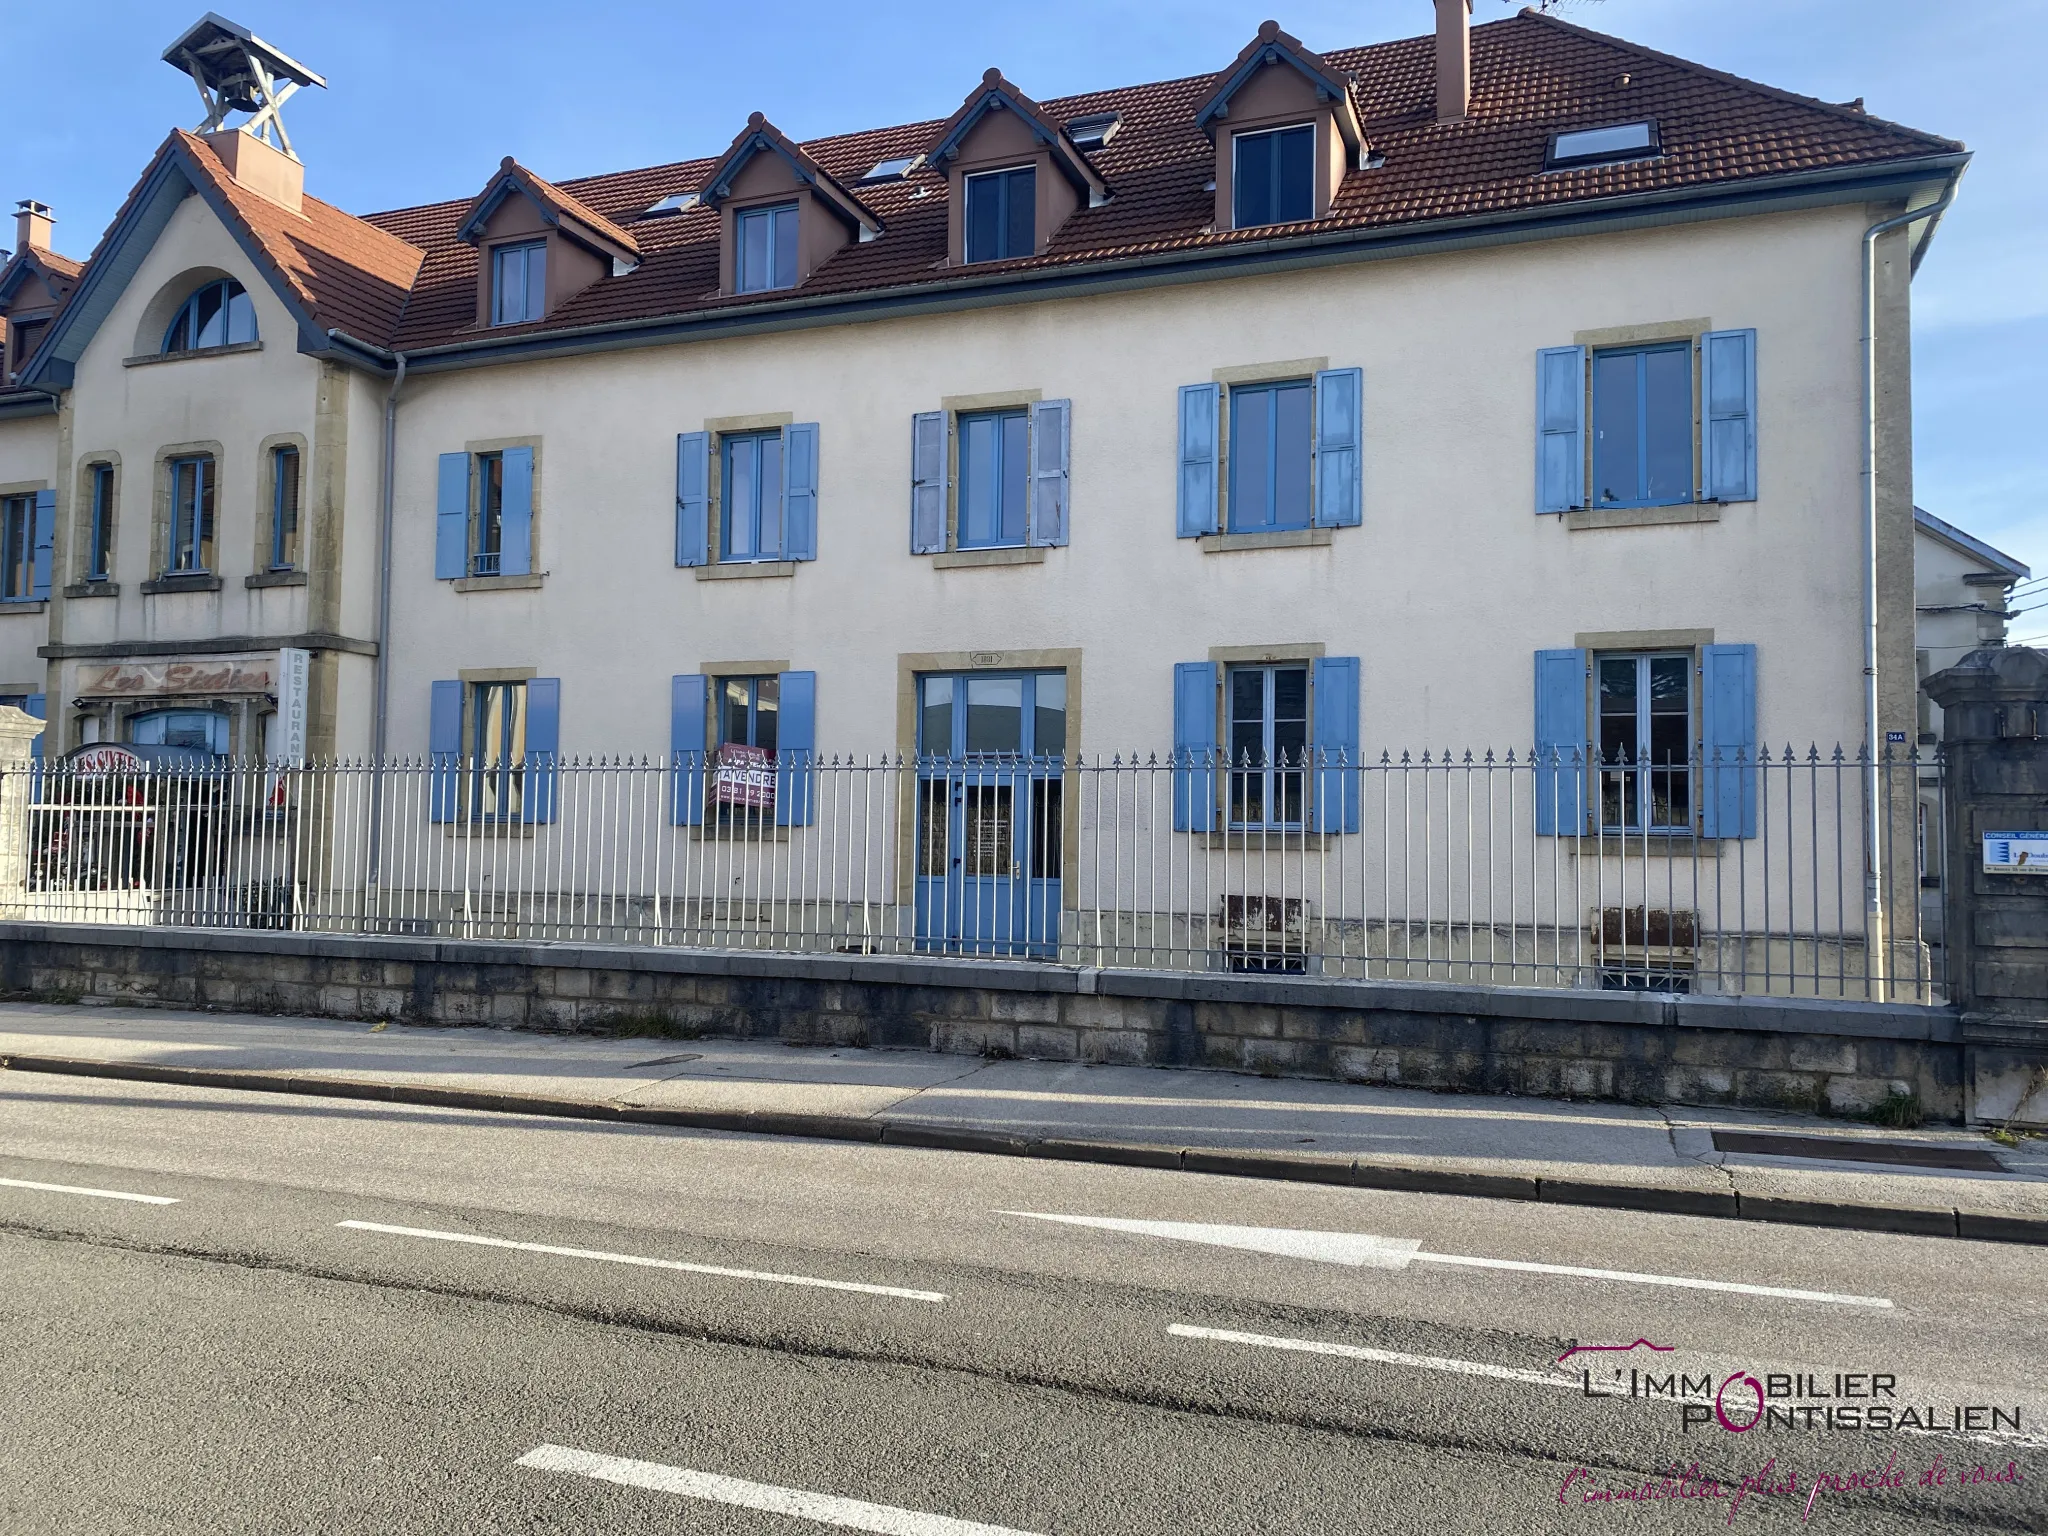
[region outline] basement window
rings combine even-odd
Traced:
[[[1561,133],[1552,136],[1546,158],[1546,171],[1654,157],[1662,153],[1658,125],[1653,119]]]

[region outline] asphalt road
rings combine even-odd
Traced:
[[[0,1080],[0,1524],[5,1532],[886,1532],[899,1536],[1779,1529],[1870,1531],[2048,1530],[2048,1257],[2040,1249],[1399,1194],[904,1149],[700,1134],[39,1077]],[[1593,1501],[1698,1465],[1691,1497]],[[1629,1395],[1630,1373],[1700,1383],[1689,1398]],[[1878,1430],[1824,1422],[1849,1408],[1934,1421]],[[1747,1429],[1723,1428],[1748,1424],[1759,1392],[1782,1417]]]

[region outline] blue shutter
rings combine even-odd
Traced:
[[[1584,429],[1586,352],[1582,346],[1541,349],[1537,355],[1536,509],[1538,513],[1564,512],[1584,505],[1585,462]]]
[[[913,416],[912,487],[910,548],[913,554],[929,554],[946,550],[946,412],[925,412]]]
[[[506,575],[527,575],[533,570],[532,536],[534,463],[533,448],[527,446],[504,449],[502,453],[503,491],[501,522],[501,552],[499,573]]]
[[[1315,376],[1314,525],[1320,527],[1357,526],[1362,520],[1362,369],[1354,368],[1319,371]]]
[[[559,731],[560,679],[534,678],[526,682],[525,782],[521,805],[523,822],[546,824],[556,821],[559,768]]]
[[[778,767],[775,812],[777,825],[811,825],[815,819],[815,731],[816,675],[814,671],[792,671],[779,674]]]
[[[1589,654],[1585,649],[1556,649],[1535,652],[1535,818],[1537,834],[1576,836],[1584,830],[1588,747],[1587,697]]]
[[[455,680],[432,681],[429,740],[430,766],[430,821],[445,822],[458,820],[463,699],[463,685]]]
[[[1754,838],[1757,834],[1759,778],[1756,720],[1756,646],[1723,644],[1702,647],[1702,835],[1711,838]]]
[[[676,565],[680,567],[702,566],[708,563],[709,447],[710,435],[705,432],[679,434],[677,440],[676,503]]]
[[[47,601],[50,594],[55,523],[55,490],[45,489],[35,494],[31,535],[33,562],[33,583],[30,596]]]
[[[1181,386],[1179,393],[1179,466],[1177,500],[1177,536],[1186,538],[1216,533],[1219,523],[1220,438],[1221,386],[1214,383]]]
[[[1354,657],[1321,657],[1313,663],[1313,729],[1311,743],[1316,769],[1313,806],[1314,830],[1325,833],[1357,833],[1360,826],[1360,660]]]
[[[1033,466],[1028,538],[1030,545],[1061,546],[1068,544],[1069,466],[1071,404],[1067,399],[1038,402],[1033,409]]]
[[[818,489],[818,424],[793,424],[782,428],[783,464],[783,560],[816,560],[816,528]]]
[[[42,693],[34,693],[26,696],[22,707],[25,713],[38,720],[46,720],[47,695]],[[44,758],[44,734],[39,734],[30,742],[29,757],[32,762],[38,762]],[[40,781],[31,779],[31,801],[40,799]]]
[[[670,818],[673,825],[700,825],[703,820],[707,759],[708,678],[697,673],[673,676],[671,712],[671,779]]]
[[[1756,500],[1756,420],[1755,333],[1753,329],[1707,332],[1702,339],[1702,393],[1704,401],[1703,490],[1706,499],[1728,502]]]
[[[1174,677],[1174,725],[1173,824],[1176,831],[1208,832],[1214,830],[1216,814],[1216,767],[1219,751],[1217,708],[1219,669],[1215,662],[1176,663]]]
[[[469,525],[470,455],[465,452],[439,455],[434,575],[437,580],[452,580],[467,575]]]

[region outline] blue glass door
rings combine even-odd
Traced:
[[[976,674],[920,678],[916,932],[921,947],[971,954],[1008,955],[1053,954],[1058,946],[1064,823],[1065,674]]]

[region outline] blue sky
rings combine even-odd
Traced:
[[[990,63],[1040,97],[1215,70],[1272,14],[1313,47],[1339,47],[1427,31],[1429,0],[1040,0],[1026,7],[786,0],[772,21],[760,6],[645,0],[560,4],[485,0],[210,0],[331,81],[286,108],[312,191],[360,212],[470,195],[505,153],[557,178],[703,155],[722,147],[756,108],[799,138],[948,114]],[[1977,156],[1915,285],[1916,495],[1921,504],[2048,573],[2048,435],[2038,419],[2048,399],[2048,141],[2039,130],[2037,53],[2048,37],[2048,8],[2038,0],[1976,0],[1967,7],[1913,0],[1566,0],[1566,19],[1775,85],[1836,101],[1863,95],[1871,112],[1965,141]],[[157,58],[209,0],[76,0],[74,4],[16,6],[8,22],[15,60],[32,60],[32,106],[18,88],[0,142],[0,198],[38,197],[56,207],[60,248],[86,255],[167,127],[198,120],[192,84]],[[1502,0],[1475,0],[1478,22],[1512,14]],[[2017,631],[2048,632],[2048,606]]]

